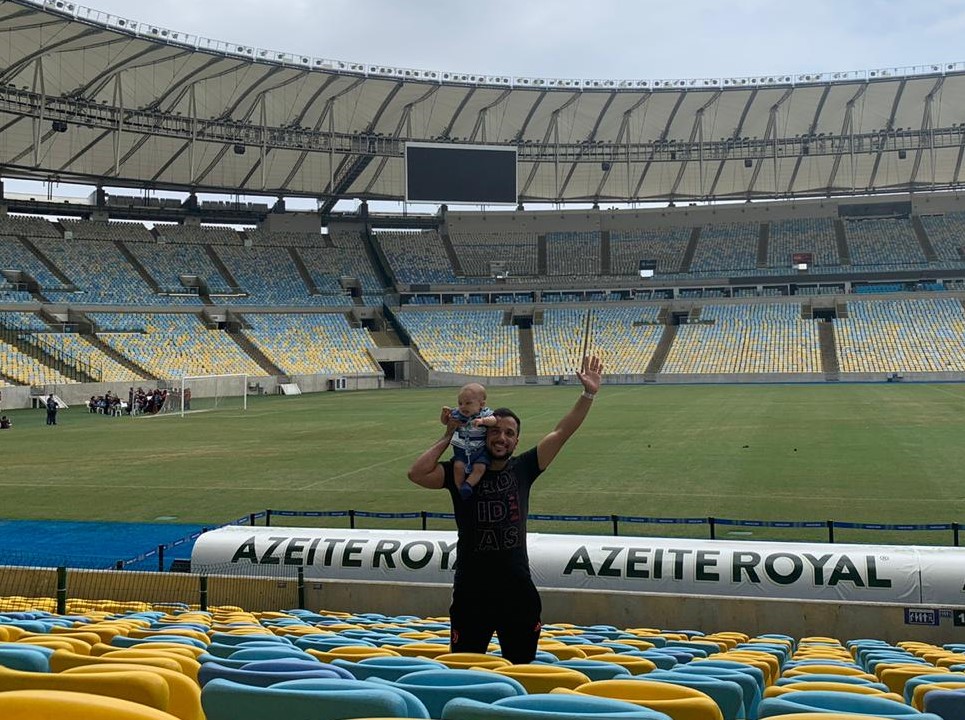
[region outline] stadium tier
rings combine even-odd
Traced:
[[[174,293],[187,293],[190,289],[183,284],[180,276],[196,276],[202,281],[210,294],[223,294],[235,291],[221,275],[202,245],[136,242],[124,243],[130,251],[145,268],[163,292]]]
[[[662,228],[651,230],[617,231],[611,233],[610,241],[611,255],[611,272],[616,275],[638,275],[640,260],[652,260],[656,262],[656,272],[660,274],[672,274],[680,271],[691,233],[691,228]]]
[[[963,256],[962,252],[965,247],[965,213],[957,212],[952,212],[941,215],[922,215],[920,219],[923,227],[935,250],[939,260],[954,264],[962,262]]]
[[[819,266],[832,266],[839,265],[834,226],[831,218],[805,218],[771,222],[770,227],[768,249],[768,267],[787,268],[791,265],[794,253],[810,253],[813,257],[813,264]]]
[[[337,224],[328,233],[159,223],[150,231],[142,223],[7,216],[0,219],[1,304],[9,311],[26,302],[41,310],[5,336],[11,372],[2,372],[7,382],[46,385],[99,378],[116,383],[146,376],[168,378],[186,374],[376,374],[371,334],[349,326],[340,313],[370,327],[386,327],[397,316],[400,330],[432,371],[490,377],[553,378],[573,371],[590,315],[590,344],[613,375],[671,380],[680,375],[735,374],[801,375],[838,370],[844,373],[956,373],[965,371],[954,356],[961,297],[912,299],[912,293],[965,293],[965,263],[959,254],[965,210],[897,217],[811,217],[711,223],[695,209],[692,218],[685,224],[634,227],[627,218],[612,230],[559,230],[560,218],[527,214],[519,227],[496,230],[465,220],[431,230],[370,232],[364,225]],[[852,313],[820,312],[834,332],[821,341],[808,307],[841,307],[841,296],[865,296]],[[801,252],[812,256],[809,272],[766,284],[766,278],[791,274],[790,259]],[[241,333],[210,330],[195,318],[163,310],[193,304],[211,327],[221,322]],[[884,275],[822,278],[868,271],[897,272],[912,267],[907,280]],[[638,278],[640,261],[656,263],[655,279]],[[285,316],[285,307],[318,307],[311,315]],[[433,314],[416,312],[421,305],[462,308]],[[392,315],[383,306],[408,308]],[[231,308],[245,308],[242,321]],[[882,305],[882,294],[898,296]]]
[[[428,365],[437,371],[485,377],[499,377],[520,375],[517,326],[503,324],[503,313],[498,311],[402,311],[398,315],[401,324]]]
[[[813,320],[801,320],[801,307],[795,304],[767,304],[763,305],[704,305],[700,311],[700,322],[680,326],[662,371],[669,374],[790,373],[818,373],[822,371],[817,326]]]
[[[343,314],[303,314],[297,315],[251,314],[246,317],[249,327],[244,333],[269,359],[288,375],[326,374],[331,375],[378,374],[380,370],[368,351],[374,344],[368,332],[359,328],[352,328]]]
[[[749,720],[791,714],[795,718],[847,717],[904,718],[908,720],[956,720],[965,698],[965,646],[908,640],[894,643],[867,637],[845,641],[826,636],[793,637],[779,632],[753,636],[738,628],[701,631],[550,622],[541,626],[534,664],[514,665],[494,642],[485,653],[450,653],[448,618],[306,610],[251,612],[237,606],[194,607],[100,600],[69,600],[58,615],[54,599],[27,597],[0,598],[0,716],[14,720],[44,717],[144,720],[258,720],[276,716],[345,718],[441,718],[445,720],[532,720],[554,718],[627,718],[633,720]]]
[[[546,234],[547,275],[551,276],[574,277],[581,278],[600,274],[601,240],[599,232],[555,232]]]
[[[744,272],[755,269],[757,264],[757,250],[760,231],[760,223],[744,224],[706,225],[701,228],[700,237],[690,270],[697,273],[736,271]]]
[[[833,326],[841,370],[845,372],[961,372],[965,367],[965,311],[960,301],[952,299],[921,299],[888,301],[855,301],[849,303],[849,317],[835,321]]]
[[[262,375],[266,372],[221,330],[207,328],[198,316],[191,314],[114,315],[109,313],[91,313],[90,318],[101,328],[143,328],[139,331],[117,332],[106,331],[98,332],[96,336],[114,350],[132,360],[158,378],[173,380],[186,375],[230,374]]]
[[[381,232],[375,236],[387,260],[393,276],[397,282],[405,284],[448,284],[460,282],[454,273],[441,237],[437,231],[403,233],[395,232]]]
[[[927,261],[915,236],[913,227],[908,219],[865,219],[848,221],[844,223],[851,255],[852,264],[856,266],[866,265],[904,267],[924,266]]]
[[[458,232],[453,230],[450,234],[451,243],[463,271],[466,275],[487,278],[492,276],[493,263],[502,263],[509,277],[532,277],[537,275],[537,237],[535,233],[525,232],[492,233],[474,232]]]

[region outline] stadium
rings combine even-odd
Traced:
[[[965,62],[861,70],[655,79],[608,79],[462,72],[340,60],[222,40],[60,0],[0,0],[0,444],[0,718],[221,719],[345,718],[749,720],[854,717],[959,720],[965,716],[965,554],[960,547],[965,380]],[[521,662],[515,618],[527,616],[512,573],[478,587],[477,608],[509,598],[495,636],[471,652],[460,641],[457,597],[477,555],[464,547],[464,524],[499,530],[507,507],[522,530],[526,581],[539,590],[533,654]],[[486,436],[493,466],[467,501],[443,464],[440,418],[470,383],[481,383],[519,450],[499,459],[496,430]],[[511,508],[497,486],[531,466],[548,475]]]

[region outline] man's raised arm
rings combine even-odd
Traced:
[[[417,458],[410,468],[407,475],[409,480],[416,484],[429,489],[441,489],[444,484],[444,469],[438,462],[448,446],[459,423],[449,418],[449,408],[443,408],[441,419],[446,426],[445,434]]]
[[[537,444],[537,459],[540,470],[545,470],[555,458],[562,447],[581,425],[590,410],[594,398],[600,387],[602,371],[602,361],[596,356],[583,357],[581,370],[577,372],[577,376],[583,386],[583,391],[574,406],[559,422],[554,429]]]

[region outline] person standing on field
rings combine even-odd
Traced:
[[[47,413],[46,424],[49,426],[57,424],[56,419],[58,408],[57,402],[52,394],[50,394],[47,399],[45,404]]]
[[[519,441],[521,426],[520,418],[507,407],[492,410],[497,423],[487,429],[486,444],[491,463],[470,497],[462,500],[455,483],[453,461],[439,462],[459,422],[449,417],[445,434],[415,460],[408,473],[410,481],[425,488],[447,490],[452,501],[458,534],[456,568],[450,612],[451,628],[450,644],[452,652],[485,653],[494,633],[498,635],[503,657],[515,664],[527,664],[534,660],[541,628],[541,600],[531,577],[527,547],[527,520],[531,486],[553,461],[563,446],[583,423],[599,390],[603,365],[597,356],[584,357],[578,376],[583,390],[573,407],[537,445],[518,456],[513,455]]]

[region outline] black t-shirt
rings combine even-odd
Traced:
[[[454,482],[452,460],[442,463],[444,470],[444,485],[452,498],[458,534],[456,572],[456,582],[471,582],[476,578],[489,582],[496,578],[528,578],[530,570],[527,551],[526,530],[530,490],[533,483],[540,474],[536,447],[510,459],[501,471],[487,470],[469,500],[462,500]]]

